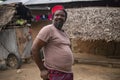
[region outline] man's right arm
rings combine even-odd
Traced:
[[[43,62],[40,55],[40,50],[46,43],[43,41],[37,38],[36,38],[33,43],[31,53],[32,51],[32,55],[35,62],[40,70],[41,71],[46,69],[43,64]]]
[[[43,78],[43,80],[49,79],[48,78],[48,70],[44,67],[43,63],[44,63],[41,57],[42,57],[40,54],[40,49],[44,46],[45,46],[46,43],[38,38],[36,38],[33,43],[31,53],[35,62],[37,65],[41,73],[41,78]]]

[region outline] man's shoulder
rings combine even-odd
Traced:
[[[48,30],[53,30],[54,28],[53,24],[50,24],[45,26],[42,28]]]
[[[46,32],[51,32],[52,25],[50,24],[51,25],[47,25],[43,27],[42,26],[42,30],[41,28],[39,32],[43,33]]]
[[[50,24],[45,26],[42,28],[46,27],[44,28],[50,28],[54,25]]]

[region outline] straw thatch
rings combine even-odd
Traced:
[[[25,27],[24,24],[25,26],[28,22],[30,25],[32,18],[33,18],[31,13],[29,9],[30,8],[28,8],[24,5],[21,3],[12,3],[10,4],[6,4],[0,5],[0,30],[3,29],[10,28],[14,28],[15,26],[20,27]],[[21,23],[22,21],[22,24],[19,23]],[[21,22],[20,21],[21,19]]]
[[[74,9],[76,8],[68,9],[67,10],[68,14],[68,18],[67,20],[64,28],[66,32],[67,32],[70,37],[79,38],[81,38],[83,40],[102,40],[111,41],[115,40],[116,41],[120,41],[120,8],[118,7],[83,7],[85,8],[80,8]]]
[[[15,6],[14,8],[15,4],[11,4],[9,5],[0,5],[0,31],[4,26],[5,28],[5,24],[6,25],[10,22],[13,17],[15,13]]]

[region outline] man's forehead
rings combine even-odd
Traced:
[[[58,10],[53,14],[61,14],[65,15],[65,12],[62,10]]]

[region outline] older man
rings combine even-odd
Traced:
[[[63,6],[59,5],[52,7],[53,20],[52,24],[46,26],[41,29],[34,41],[32,47],[32,52],[33,58],[35,61],[37,65],[38,66],[41,73],[41,78],[43,78],[43,80],[73,80],[72,66],[74,59],[73,61],[73,56],[72,52],[70,48],[70,41],[68,37],[64,31],[65,30],[62,30],[63,25],[65,22],[67,18],[67,12],[65,11]],[[43,46],[44,56],[44,61],[42,61],[42,60],[39,56],[40,49],[42,48]]]

